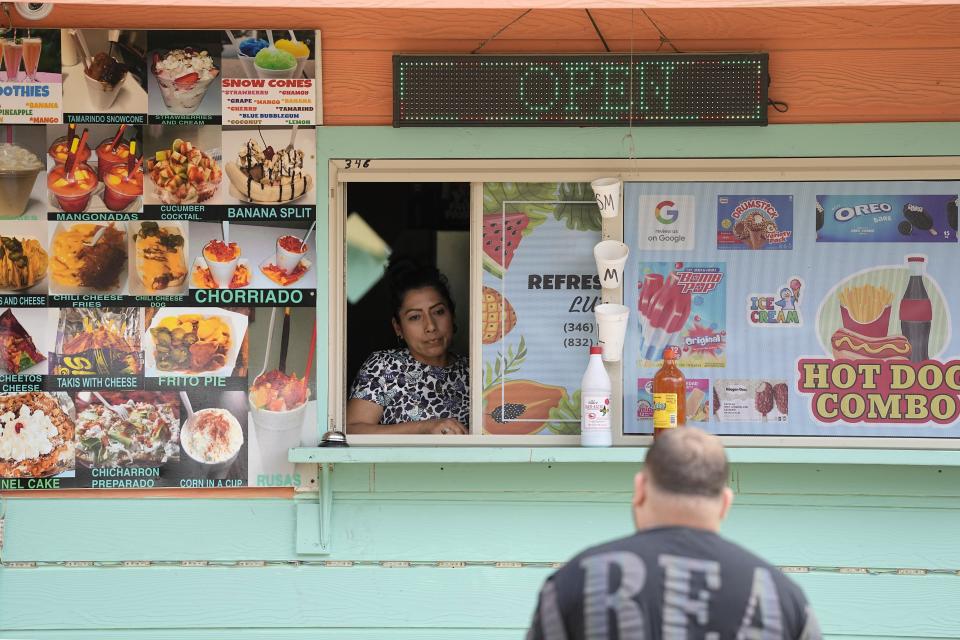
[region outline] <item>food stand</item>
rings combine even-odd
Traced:
[[[811,596],[830,634],[943,635],[954,623],[942,609],[955,593],[956,554],[939,534],[954,520],[956,449],[942,386],[950,389],[950,257],[948,201],[916,239],[898,231],[907,204],[958,192],[955,123],[820,125],[782,123],[765,128],[634,129],[632,150],[621,129],[317,127],[314,208],[292,222],[271,217],[246,226],[212,203],[192,212],[185,221],[184,256],[192,260],[228,222],[229,241],[241,245],[254,278],[263,274],[258,260],[279,249],[256,244],[294,228],[301,238],[316,219],[315,272],[298,305],[265,279],[250,284],[264,302],[248,320],[246,346],[224,355],[231,370],[209,406],[196,401],[208,393],[185,389],[193,412],[234,405],[247,450],[247,466],[205,474],[161,471],[156,480],[173,479],[148,491],[93,489],[94,476],[75,466],[74,489],[50,495],[6,486],[1,578],[0,636],[77,634],[161,636],[170,626],[201,638],[248,628],[285,637],[357,629],[358,637],[377,637],[386,626],[423,637],[519,637],[538,584],[555,564],[590,542],[630,530],[625,508],[632,474],[643,455],[642,382],[651,369],[626,356],[614,369],[621,391],[618,447],[594,452],[573,447],[561,401],[538,429],[513,434],[485,430],[485,367],[524,336],[529,360],[518,379],[560,388],[569,400],[577,391],[567,380],[578,365],[574,347],[551,368],[542,354],[559,338],[590,339],[585,328],[561,337],[577,289],[528,289],[545,295],[536,298],[516,289],[533,275],[584,275],[596,271],[588,252],[601,237],[624,239],[634,251],[620,295],[632,311],[626,353],[640,353],[642,282],[647,275],[727,264],[726,278],[724,366],[702,367],[709,425],[728,430],[738,503],[724,532],[790,569]],[[345,324],[344,185],[392,181],[468,181],[471,185],[471,333],[475,428],[457,447],[428,437],[397,440],[353,437],[349,449],[313,449],[323,426],[341,427],[346,384],[342,367]],[[910,283],[902,268],[908,255],[929,257],[927,291],[933,315],[927,355],[943,364],[906,389],[945,417],[876,427],[860,425],[857,400],[845,400],[849,421],[830,413],[848,387],[865,387],[836,367],[831,339],[846,326],[840,292],[863,285],[889,289],[890,328]],[[249,392],[266,354],[279,353],[287,307],[292,332],[316,318],[316,372],[290,473],[265,469],[252,453],[261,449]],[[895,223],[893,242],[832,245],[838,227],[816,224],[816,201],[866,195],[903,197],[883,224]],[[484,268],[483,217],[501,213],[507,200],[536,200],[523,214],[543,217],[499,277]],[[672,197],[663,215],[696,198],[695,245],[681,253],[641,246],[640,207]],[[778,231],[792,231],[790,248],[732,249],[721,247],[739,204],[735,197],[763,201],[777,211]],[[109,377],[142,381],[141,392],[170,393],[147,368],[157,366],[163,313],[138,304],[129,271],[120,303],[93,308],[132,308],[142,312],[143,375]],[[624,183],[623,215],[596,227],[574,207],[591,201],[583,185],[600,176],[618,176]],[[365,122],[328,68],[323,99],[326,124],[384,123],[384,96]],[[485,286],[510,301],[517,318],[513,327],[487,343],[478,313]],[[169,329],[184,329],[202,309],[250,306],[188,285]],[[318,17],[316,27],[346,40],[376,31],[359,12]],[[787,288],[798,303],[797,322],[758,322]],[[141,139],[146,158],[187,138],[151,132],[149,100]],[[33,600],[54,578],[71,595],[57,614]],[[546,195],[494,197],[516,183],[553,186]],[[218,141],[225,165],[249,137],[231,140],[225,122]],[[63,309],[83,309],[49,277],[46,304],[56,295]],[[81,613],[106,596],[119,606],[90,620]],[[146,29],[164,26],[147,10],[124,24]],[[242,319],[223,313],[212,333],[235,332]],[[137,593],[164,593],[165,610],[139,604]],[[556,268],[556,242],[570,247],[571,270]],[[290,350],[293,371],[310,370],[305,348]],[[558,28],[576,21],[562,12],[545,12],[544,19]],[[207,11],[190,27],[229,27]],[[538,348],[538,305],[552,325]],[[91,148],[117,132],[118,122],[90,136]],[[135,233],[140,238],[151,204],[146,193]],[[908,617],[880,604],[892,599],[909,604]],[[342,43],[323,56],[345,66]],[[52,215],[48,243],[67,220]],[[889,397],[863,402],[893,412]],[[57,18],[51,24],[80,24],[78,14]],[[875,379],[911,371],[881,367]],[[276,150],[288,141],[292,123],[271,146]],[[198,137],[190,142],[205,152],[217,147]],[[917,10],[914,19],[944,20]],[[774,390],[788,386],[787,403]],[[239,18],[252,27],[256,12]],[[881,265],[896,273],[868,273]],[[226,488],[232,478],[248,488]],[[778,347],[783,355],[760,362]],[[303,344],[313,332],[298,330]]]

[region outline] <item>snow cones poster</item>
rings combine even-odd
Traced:
[[[580,380],[588,358],[588,348],[597,340],[593,307],[600,302],[600,284],[593,258],[593,247],[600,239],[601,219],[589,184],[569,183],[488,183],[484,185],[483,248],[483,432],[492,435],[574,435],[579,433]]]

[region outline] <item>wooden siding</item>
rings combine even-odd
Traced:
[[[679,50],[688,52],[760,50],[770,52],[771,98],[789,104],[788,113],[769,112],[771,124],[802,123],[960,121],[960,5],[925,6],[686,9],[597,9],[592,12],[613,52],[650,52],[662,46],[654,22]],[[321,29],[323,45],[323,89],[325,125],[379,125],[392,123],[392,55],[396,52],[434,52],[469,53],[503,27],[511,25],[481,49],[486,53],[525,52],[603,52],[603,47],[583,9],[535,9],[526,14],[518,9],[464,10],[418,9],[271,9],[270,24]],[[103,27],[106,12],[111,16],[110,25],[149,28],[180,28],[263,27],[263,11],[238,8],[225,15],[222,8],[191,8],[189,21],[165,8],[153,6],[118,6],[60,5],[45,23],[51,26]]]

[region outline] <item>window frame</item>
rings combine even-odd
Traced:
[[[470,312],[469,325],[471,395],[471,434],[464,436],[347,434],[350,444],[365,446],[579,446],[579,436],[511,436],[483,434],[481,401],[482,353],[481,328],[475,310],[482,306],[482,195],[484,182],[588,182],[600,176],[617,176],[624,182],[756,182],[960,180],[960,156],[888,156],[884,157],[779,157],[652,159],[374,159],[361,163],[345,159],[329,159],[328,257],[329,261],[328,403],[326,419],[331,428],[345,429],[345,414],[350,381],[346,380],[346,187],[347,183],[408,182],[457,182],[470,184]],[[770,436],[721,436],[726,446],[741,447],[925,449],[960,449],[960,438],[819,437],[774,435]],[[607,363],[613,387],[613,446],[649,446],[651,436],[623,435],[623,396],[622,363]],[[613,219],[603,219],[602,238],[623,239],[623,215]],[[623,289],[601,291],[605,302],[622,302]]]

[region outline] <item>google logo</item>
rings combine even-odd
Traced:
[[[658,221],[663,224],[672,224],[678,219],[679,213],[674,202],[667,200],[657,204],[654,211],[655,216]]]

